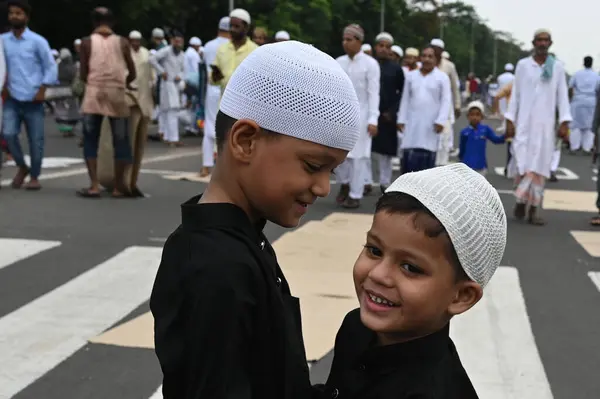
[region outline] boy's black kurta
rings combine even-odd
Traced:
[[[291,296],[289,287],[276,260],[275,253],[262,232],[265,222],[254,226],[242,209],[232,204],[198,204],[200,195],[182,205],[182,223],[166,242],[150,302],[150,307],[155,319],[155,346],[164,376],[163,393],[165,399],[225,398],[308,398],[311,394],[308,370],[302,338],[299,305],[298,299]]]
[[[381,73],[380,78],[380,116],[378,122],[378,134],[372,139],[372,151],[383,155],[396,156],[398,147],[397,130],[397,115],[399,108],[405,80],[404,72],[401,66],[396,62],[389,60],[382,60],[380,64]]]
[[[360,319],[360,309],[355,309],[347,315],[336,337],[334,359],[323,397],[345,399],[476,399],[477,395],[461,363],[453,343],[449,336],[449,325],[434,334],[408,342],[386,346],[378,346],[376,334],[364,326]]]

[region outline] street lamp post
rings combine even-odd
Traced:
[[[471,25],[470,46],[470,72],[474,74],[474,37],[475,23],[475,19],[473,19]]]
[[[441,0],[440,13],[439,11],[440,29],[440,39],[442,39],[443,41],[444,33],[445,16],[444,11],[444,0]]]
[[[495,78],[497,71],[497,59],[498,53],[497,55],[498,49],[498,41],[497,37],[496,32],[493,32],[494,47],[493,52],[493,75]]]
[[[234,8],[234,0],[229,0],[229,12],[231,12]]]
[[[385,22],[385,0],[381,0],[380,7],[380,32],[384,32]],[[233,0],[229,0],[231,1]]]

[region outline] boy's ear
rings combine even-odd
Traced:
[[[448,313],[452,316],[464,313],[476,304],[483,297],[483,288],[477,283],[470,280],[463,280],[465,281],[460,281],[456,284],[457,288],[454,300],[451,303],[448,308]]]
[[[257,142],[260,137],[261,129],[256,122],[248,119],[240,119],[234,123],[227,138],[227,145],[233,158],[241,162],[248,162],[252,157],[255,152]]]

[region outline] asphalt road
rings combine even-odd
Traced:
[[[187,147],[175,150],[149,142],[139,187],[149,196],[136,200],[85,200],[75,196],[76,190],[89,184],[76,140],[61,137],[49,119],[47,125],[46,167],[42,177],[43,191],[30,192],[2,187],[0,195],[0,398],[62,399],[157,398],[162,376],[152,348],[152,320],[148,313],[148,300],[163,242],[180,221],[179,204],[203,190],[204,182],[182,180],[200,169],[201,139],[186,139]],[[453,335],[463,362],[482,398],[597,399],[600,391],[598,372],[600,357],[600,231],[587,224],[595,209],[595,171],[588,156],[563,154],[558,183],[549,183],[544,205],[545,227],[536,227],[509,221],[508,246],[501,268],[486,291],[485,299],[470,312],[452,322]],[[336,207],[333,196],[338,187],[332,187],[332,195],[314,204],[300,228],[290,231],[268,224],[267,230],[295,294],[301,298],[307,354],[314,383],[326,379],[336,328],[347,311],[356,306],[350,272],[368,226],[377,196],[364,198],[361,209],[349,212]],[[515,199],[510,195],[511,182],[494,172],[505,164],[505,146],[489,144],[490,182],[499,190],[509,216]],[[2,185],[7,185],[15,170],[9,166],[2,168]]]

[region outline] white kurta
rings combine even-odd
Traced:
[[[402,99],[397,119],[397,123],[405,125],[401,149],[421,149],[436,152],[438,148],[439,135],[435,130],[435,124],[444,126],[448,121],[448,116],[452,106],[452,98],[450,80],[447,74],[441,71],[436,67],[428,75],[423,75],[420,70],[411,71],[406,75]]]
[[[370,158],[372,139],[368,132],[368,125],[378,125],[379,112],[380,88],[380,67],[376,60],[367,54],[360,52],[351,59],[347,54],[337,58],[338,62],[346,72],[350,78],[352,82],[358,98],[360,106],[360,124],[361,134],[353,150],[348,154],[348,158]]]
[[[184,54],[184,72],[186,77],[190,75],[195,73],[197,74],[199,70],[199,66],[201,59],[199,52],[194,49],[194,48],[190,46],[187,49]]]
[[[566,76],[563,64],[557,60],[554,65],[552,78],[548,81],[543,81],[541,77],[543,69],[531,56],[518,61],[510,103],[505,117],[514,123],[516,131],[512,144],[512,152],[516,168],[520,176],[528,172],[533,172],[548,178],[550,174],[552,155],[555,149],[556,137],[556,112],[558,108],[559,122],[568,122],[572,120],[570,112]]]
[[[498,90],[501,90],[513,81],[515,77],[511,72],[505,72],[498,76],[497,80],[498,86]],[[504,115],[507,111],[508,105],[506,98],[499,99],[498,105],[500,114]]]
[[[573,119],[571,126],[572,129],[590,130],[592,126],[598,90],[600,89],[600,76],[590,68],[577,71],[572,77],[569,83],[569,88],[573,89],[573,95],[571,105],[571,112]]]
[[[184,54],[181,50],[177,55],[170,45],[159,50],[150,57],[150,63],[159,75],[166,72],[167,76],[166,80],[161,78],[160,85],[160,100],[159,102],[161,110],[181,109],[181,89],[184,76]],[[174,81],[177,77],[181,80],[178,82]]]

